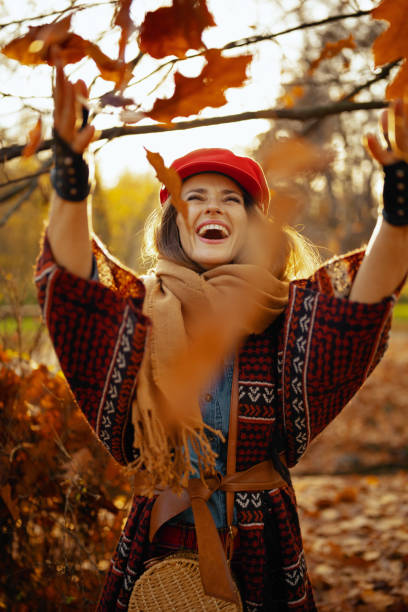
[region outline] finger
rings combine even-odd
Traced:
[[[74,85],[76,95],[82,96],[84,98],[88,98],[88,89],[86,83],[81,79],[79,79]]]
[[[395,154],[399,158],[405,158],[407,149],[408,133],[408,129],[406,125],[407,120],[404,114],[404,106],[403,101],[399,99],[393,102],[390,106],[388,115],[389,127],[389,131],[391,146]]]
[[[388,148],[391,149],[391,145],[389,137],[389,130],[388,113],[388,109],[382,112],[380,116],[380,123],[382,132],[386,143]]]
[[[74,135],[75,121],[75,97],[73,85],[67,80],[65,88],[65,96],[64,103],[61,110],[58,129],[60,136],[69,143],[72,141]]]
[[[56,77],[54,89],[54,120],[57,124],[59,121],[64,104],[65,97],[66,81],[64,73],[62,66],[56,66]]]
[[[382,165],[386,165],[394,163],[397,159],[395,154],[387,149],[383,147],[376,135],[370,133],[365,136],[364,143],[366,148],[372,157]]]
[[[77,153],[83,153],[89,145],[93,138],[95,131],[95,127],[91,125],[88,125],[75,135],[75,139],[72,145],[72,149]]]

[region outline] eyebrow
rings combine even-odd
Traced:
[[[190,188],[186,193],[195,192],[202,194],[205,194],[208,190],[204,188]],[[223,189],[221,193],[224,194],[234,194],[243,197],[241,193],[237,190]]]

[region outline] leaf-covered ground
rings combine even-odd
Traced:
[[[408,340],[408,333],[393,332],[388,353],[358,395],[335,421],[313,444],[308,454],[294,472],[294,481],[298,499],[307,561],[319,610],[334,612],[362,611],[408,611],[408,471]]]

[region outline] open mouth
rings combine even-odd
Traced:
[[[226,239],[230,236],[230,231],[223,225],[215,223],[207,223],[200,226],[199,227],[196,232],[200,239],[211,242],[217,241],[222,241]]]

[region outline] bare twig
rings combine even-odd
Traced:
[[[280,119],[303,121],[315,118],[320,118],[336,114],[361,110],[372,110],[385,108],[388,104],[385,100],[375,100],[367,102],[353,102],[345,101],[330,103],[324,105],[305,108],[279,109],[268,109],[257,111],[250,111],[237,114],[184,121],[179,121],[168,125],[162,124],[155,124],[143,126],[126,126],[103,129],[98,136],[97,140],[111,140],[121,136],[171,132],[207,126],[224,124],[257,119],[269,119],[273,120]],[[19,157],[25,145],[12,145],[0,149],[0,163]],[[53,140],[49,139],[40,144],[39,151],[47,150],[51,147]]]
[[[75,12],[85,10],[91,8],[116,3],[112,0],[104,0],[106,1],[96,2],[91,4],[87,4],[75,6],[70,6],[66,8],[35,16],[15,20],[0,24],[0,28],[4,28],[13,25],[18,25],[26,22],[30,22],[60,15],[62,15],[68,12],[75,10]]]
[[[41,169],[34,173],[13,179],[11,179],[5,183],[0,184],[0,188],[11,185],[11,184],[20,183],[29,179],[35,178],[47,173],[48,173],[50,168],[52,164],[52,157],[44,163]],[[26,187],[26,185],[24,185],[13,193],[9,192],[5,195],[0,196],[0,203],[8,199]]]
[[[34,179],[31,183],[29,189],[22,196],[7,212],[0,220],[0,227],[3,227],[11,216],[26,202],[37,187],[38,183],[37,179]]]

